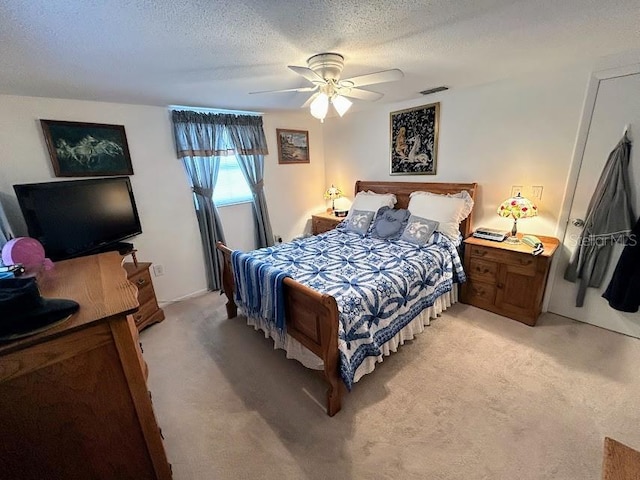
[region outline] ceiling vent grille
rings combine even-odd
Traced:
[[[437,87],[425,90],[418,92],[422,95],[427,95],[439,92],[448,90],[450,88],[446,86],[440,86],[438,87]]]

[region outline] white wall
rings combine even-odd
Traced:
[[[0,200],[6,205],[13,224],[19,223],[17,234],[26,234],[12,188],[14,184],[56,180],[48,155],[39,119],[79,121],[125,125],[134,172],[131,179],[144,233],[132,239],[138,251],[138,259],[164,265],[165,275],[153,279],[159,301],[171,301],[206,289],[206,280],[202,262],[201,243],[190,191],[180,162],[176,159],[169,111],[161,107],[43,98],[0,95]],[[323,208],[324,174],[322,127],[302,113],[293,115],[268,114],[265,118],[265,129],[271,154],[266,157],[265,190],[275,233],[289,239],[302,233],[309,214]],[[311,163],[307,165],[278,165],[275,128],[310,129]],[[245,239],[254,239],[250,205],[226,207],[222,214],[224,226],[229,232],[229,243],[240,248],[250,245]]]
[[[311,230],[310,223],[312,214],[326,209],[326,204],[323,198],[323,194],[327,187],[325,180],[325,137],[322,123],[309,115],[306,110],[292,114],[267,114],[264,118],[264,129],[270,154],[265,158],[265,190],[274,234],[279,235],[286,241]],[[309,148],[310,164],[278,165],[278,152],[276,132],[277,128],[309,131]]]
[[[427,181],[446,182],[478,182],[480,189],[474,214],[474,225],[508,229],[512,223],[495,215],[500,202],[510,195],[512,185],[524,185],[524,196],[530,195],[530,186],[544,185],[539,218],[522,220],[519,230],[544,235],[554,235],[589,75],[588,68],[546,73],[459,90],[453,90],[407,102],[392,104],[381,104],[374,109],[327,120],[324,133],[327,183],[333,182],[351,195],[355,180]],[[389,172],[390,152],[389,114],[393,111],[436,102],[441,102],[437,176],[391,176]]]

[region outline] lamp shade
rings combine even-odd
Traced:
[[[310,112],[312,116],[320,120],[323,122],[327,114],[329,105],[329,97],[324,93],[319,93],[317,97],[313,101],[310,105]]]
[[[511,232],[511,236],[506,240],[512,243],[519,243],[517,236],[517,219],[533,217],[538,215],[538,211],[537,207],[534,203],[518,194],[517,196],[508,198],[498,207],[497,212],[501,217],[513,218],[513,226]]]
[[[332,99],[332,103],[335,109],[341,118],[345,114],[352,105],[352,102],[345,97],[340,95],[335,95]]]
[[[331,199],[332,201],[332,209],[335,213],[335,199],[342,197],[343,194],[341,190],[332,184],[329,188],[325,191],[324,196],[325,199]]]
[[[343,194],[341,190],[337,187],[336,188],[333,184],[325,191],[324,196],[325,199],[330,199],[334,200],[338,198],[342,197]]]
[[[516,219],[532,217],[538,215],[538,210],[536,205],[528,199],[519,194],[515,197],[511,197],[502,202],[497,211],[498,215],[502,217],[510,217]]]

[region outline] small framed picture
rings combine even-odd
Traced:
[[[436,175],[438,140],[439,118],[439,103],[436,103],[390,113],[391,175]]]
[[[310,163],[309,150],[309,136],[308,131],[281,129],[277,129],[278,153],[278,164],[287,164]]]
[[[114,176],[119,175],[134,175],[127,141],[124,126],[103,124],[46,120],[40,120],[50,157],[56,177]]]

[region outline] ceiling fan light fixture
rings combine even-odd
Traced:
[[[311,56],[307,60],[307,66],[288,65],[290,70],[306,79],[313,86],[284,89],[272,91],[254,92],[252,93],[297,92],[316,92],[307,98],[301,108],[310,107],[310,113],[316,118],[323,122],[327,115],[330,102],[341,118],[353,105],[349,98],[368,101],[376,101],[383,97],[382,93],[359,88],[365,86],[395,81],[402,79],[404,75],[402,71],[398,69],[385,70],[341,79],[341,75],[344,65],[344,56],[334,52],[327,52]]]
[[[347,112],[352,105],[352,102],[345,97],[340,95],[334,95],[331,101],[335,109],[340,116],[341,117]]]
[[[329,97],[323,92],[317,95],[317,96],[310,105],[310,112],[312,116],[318,119],[323,122],[327,114],[329,105]]]

